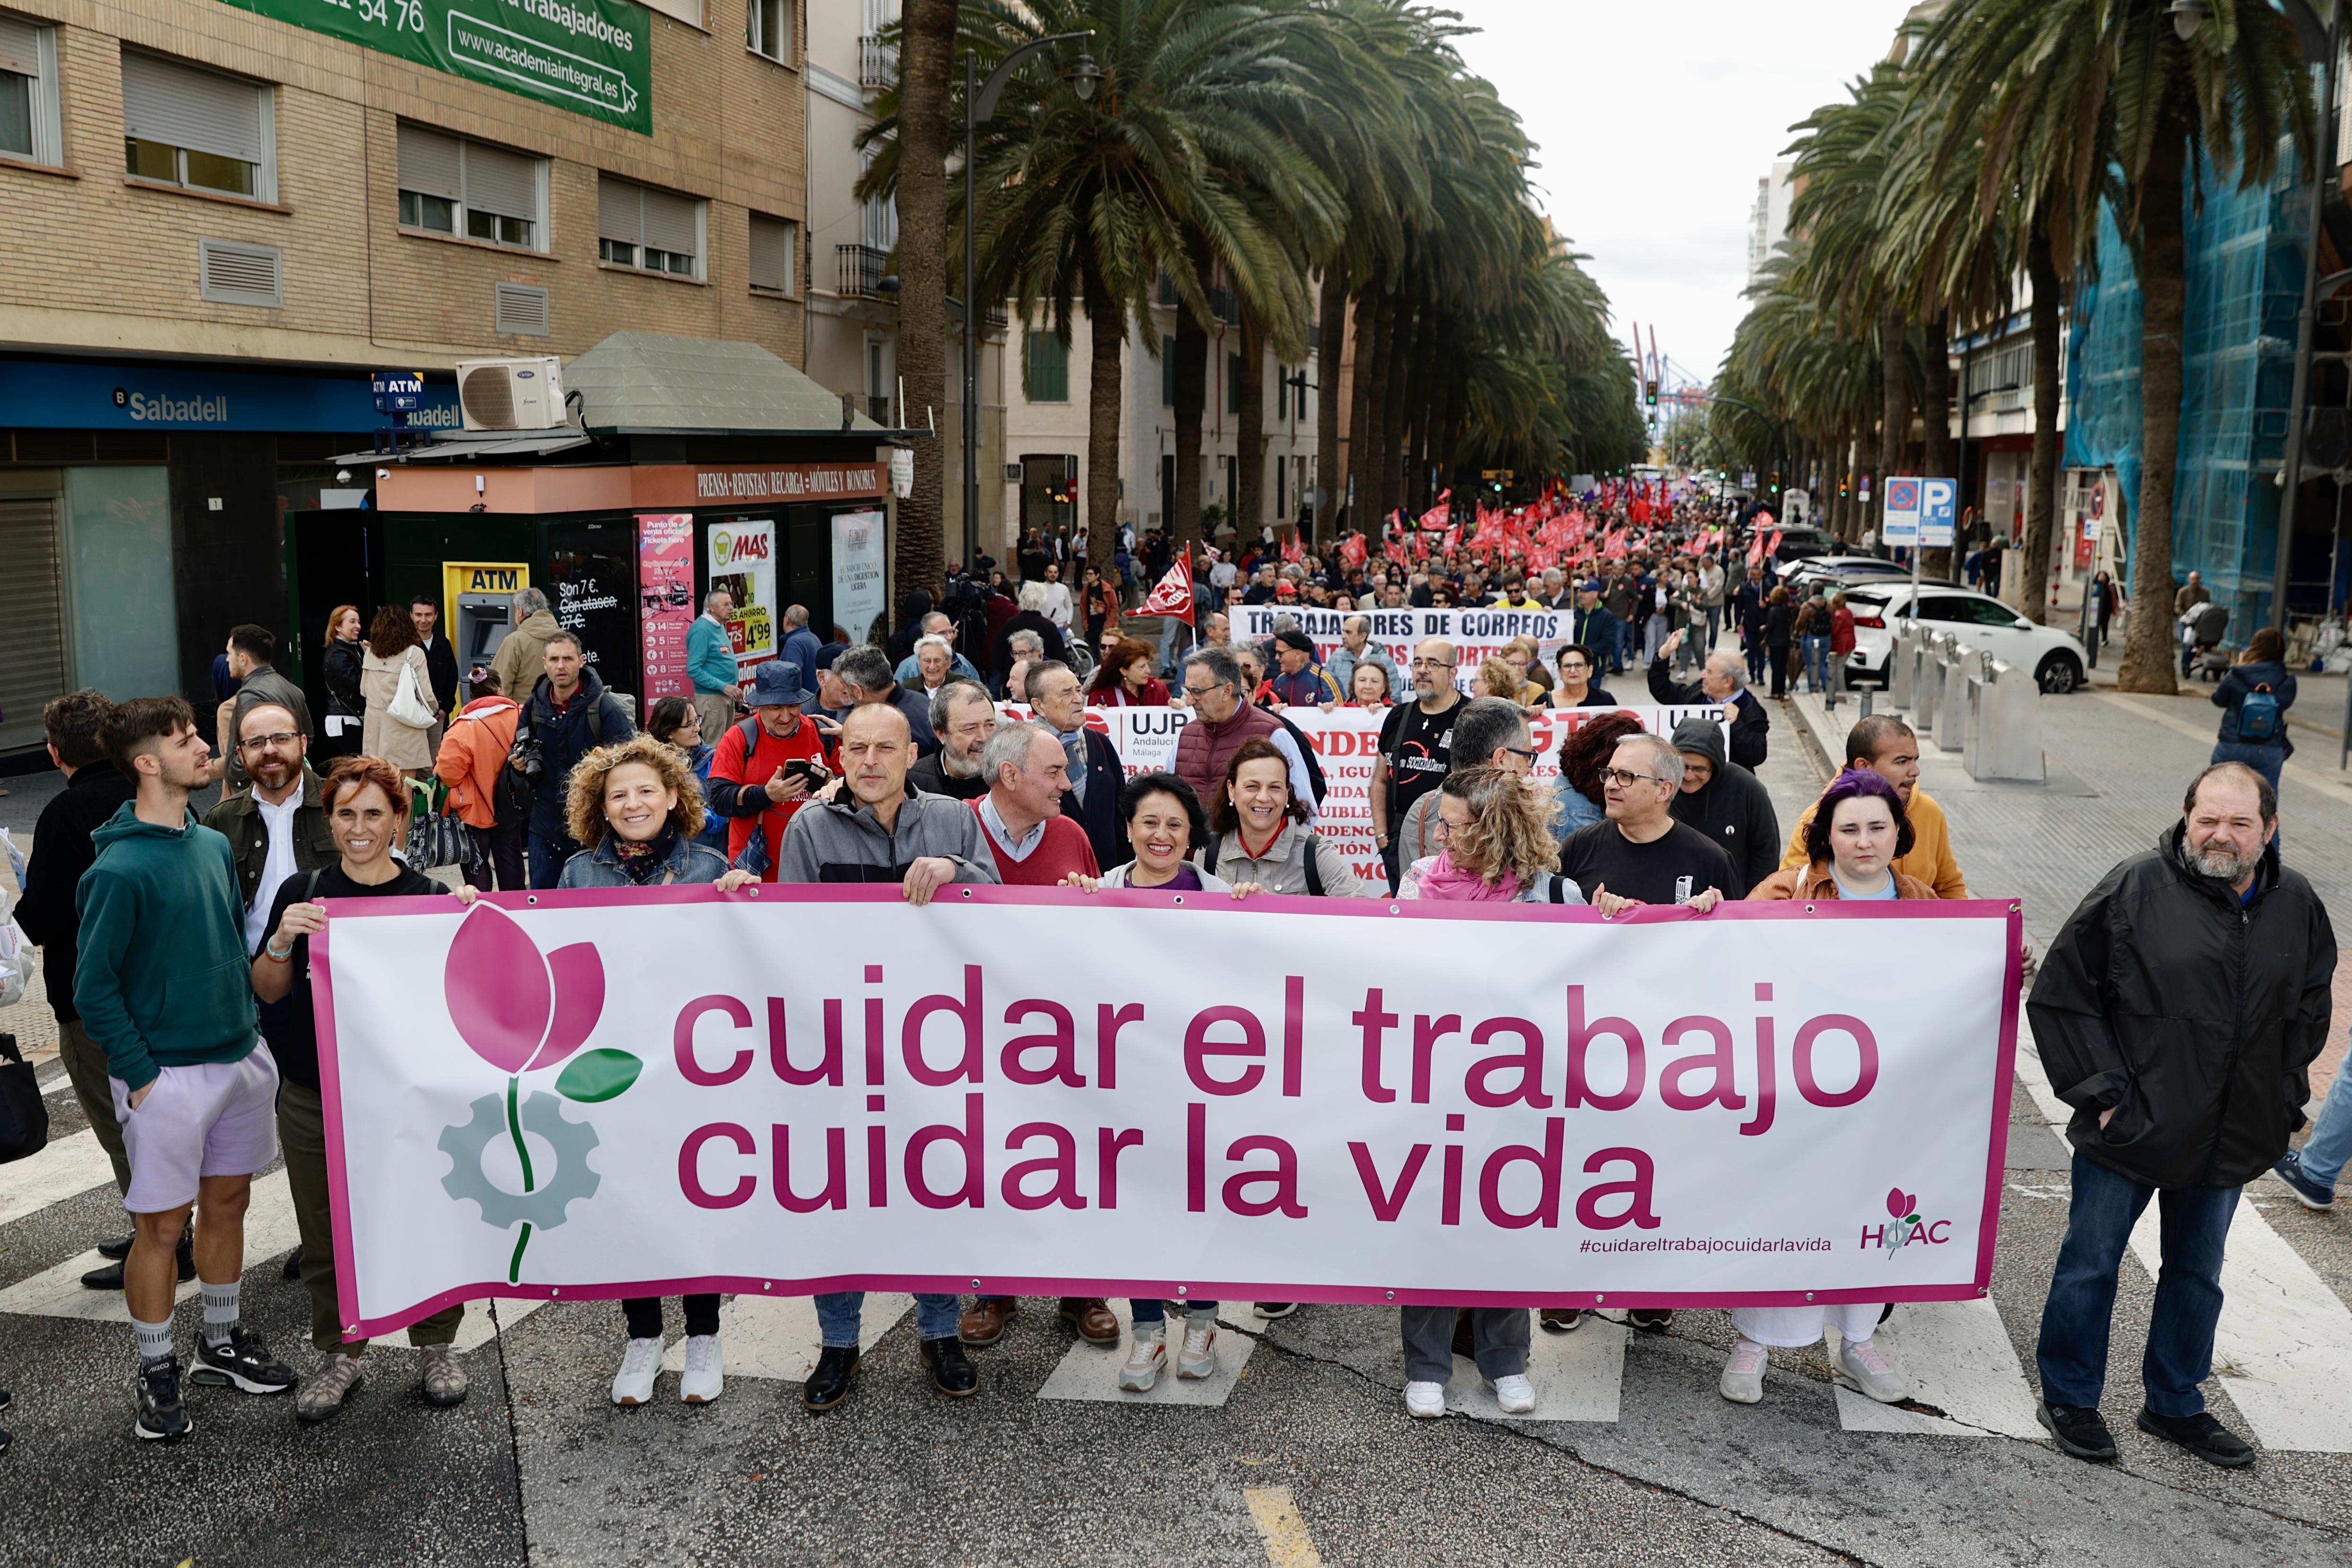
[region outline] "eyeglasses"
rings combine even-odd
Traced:
[[[1196,686],[1187,683],[1182,689],[1185,695],[1195,700],[1223,689],[1223,682],[1204,686]]]
[[[1504,749],[1511,755],[1531,762],[1537,759],[1541,753],[1536,750],[1513,747],[1505,747]]]
[[[274,748],[291,747],[305,737],[293,732],[277,732],[269,734],[247,738],[240,742],[240,749],[257,751]]]
[[[1452,668],[1456,667],[1455,661],[1417,658],[1411,659],[1409,668],[1415,670],[1425,670],[1440,668]]]
[[[1600,777],[1605,784],[1629,788],[1633,783],[1643,781],[1663,783],[1668,782],[1658,776],[1613,768],[1607,768],[1601,771]]]

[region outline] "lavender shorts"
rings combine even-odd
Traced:
[[[132,1214],[167,1213],[194,1201],[200,1177],[253,1174],[268,1166],[278,1153],[275,1110],[279,1076],[267,1045],[257,1041],[252,1051],[239,1061],[163,1067],[137,1110],[130,1108],[128,1086],[119,1079],[110,1079],[115,1110],[121,1124],[132,1179],[122,1205]]]

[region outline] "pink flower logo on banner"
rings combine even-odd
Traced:
[[[474,1054],[508,1077],[505,1096],[485,1095],[474,1102],[472,1121],[445,1128],[439,1145],[454,1163],[443,1184],[453,1198],[471,1198],[479,1205],[483,1221],[503,1230],[520,1222],[520,1233],[510,1262],[509,1281],[519,1281],[521,1260],[533,1229],[562,1225],[569,1202],[593,1195],[600,1179],[584,1160],[599,1141],[591,1125],[562,1116],[562,1099],[591,1104],[615,1098],[633,1085],[644,1064],[632,1053],[610,1048],[578,1053],[602,1016],[605,992],[604,968],[593,942],[573,943],[545,954],[517,921],[488,902],[475,902],[454,936],[445,965],[445,1000],[457,1031]],[[484,1158],[501,1139],[511,1148],[522,1187],[520,1195],[501,1189],[486,1173]],[[566,1063],[551,1093],[521,1093],[520,1074]],[[557,1156],[553,1171],[535,1170],[527,1131]]]
[[[1897,1219],[1905,1219],[1912,1215],[1916,1207],[1916,1198],[1904,1193],[1899,1186],[1890,1189],[1885,1201],[1889,1215]]]
[[[1899,1250],[1915,1237],[1919,1222],[1916,1196],[1904,1192],[1899,1186],[1891,1188],[1885,1198],[1885,1207],[1893,1222],[1884,1229],[1882,1245],[1890,1254]]]

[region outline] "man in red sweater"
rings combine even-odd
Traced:
[[[824,721],[803,715],[803,707],[814,696],[803,687],[800,667],[788,661],[772,660],[760,664],[743,699],[752,717],[731,726],[718,740],[709,775],[707,805],[729,821],[728,857],[730,864],[759,871],[763,881],[774,882],[781,842],[793,816],[829,779],[831,739],[820,727]],[[747,861],[743,856],[756,831],[763,838]]]
[[[1062,815],[1061,801],[1069,785],[1067,756],[1058,737],[1046,725],[1032,722],[999,725],[982,751],[982,771],[989,791],[972,804],[1005,886],[1055,886],[1099,876],[1098,863],[1086,834],[1075,820]]]

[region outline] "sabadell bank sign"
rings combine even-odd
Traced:
[[[387,422],[376,410],[365,374],[305,374],[205,366],[56,360],[31,356],[0,355],[0,426],[323,433],[361,437]],[[407,418],[414,426],[456,430],[463,422],[453,383],[427,383],[420,407]]]
[[[112,393],[112,404],[136,424],[173,427],[211,426],[225,428],[257,428],[253,419],[238,420],[231,395],[226,392],[181,395],[149,392],[128,386],[116,386]],[[463,424],[460,405],[451,403],[436,406],[428,405],[408,415],[409,427],[457,429]]]

